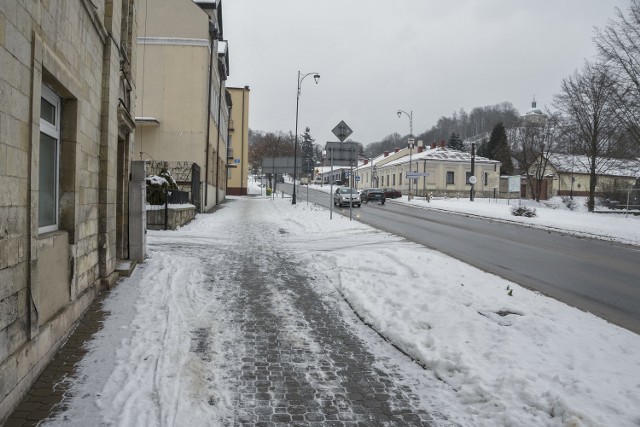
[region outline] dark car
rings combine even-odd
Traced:
[[[365,189],[361,192],[361,200],[363,203],[367,203],[371,201],[381,203],[379,204],[384,204],[386,200],[385,192],[383,190],[376,188],[371,188]]]
[[[398,190],[391,188],[384,188],[383,190],[385,194],[386,198],[390,198],[393,199],[402,197],[402,193]]]

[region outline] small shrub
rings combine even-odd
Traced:
[[[537,215],[536,210],[535,208],[532,208],[522,205],[518,206],[513,206],[511,210],[512,214],[515,216],[534,217]]]
[[[166,196],[165,191],[171,189],[177,189],[178,187],[170,172],[166,168],[162,168],[159,175],[151,175],[146,177],[146,181],[147,203],[151,205],[163,205],[166,201]]]
[[[578,209],[578,205],[576,201],[570,197],[567,197],[565,196],[561,198],[564,204],[569,210],[574,211]]]

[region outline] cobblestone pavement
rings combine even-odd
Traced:
[[[228,425],[257,426],[265,425],[356,426],[395,425],[410,426],[436,425],[431,414],[423,409],[419,398],[403,376],[397,372],[393,360],[376,360],[354,325],[357,320],[336,292],[323,287],[321,275],[314,277],[310,270],[300,265],[294,254],[273,250],[273,240],[278,238],[263,232],[268,225],[248,221],[244,224],[246,241],[237,243],[243,253],[229,253],[226,269],[229,275],[229,280],[216,280],[218,304],[216,316],[222,331],[232,331],[227,338],[200,335],[198,340],[225,343],[216,353],[225,356],[213,363],[223,363],[233,396],[233,417],[224,422]],[[278,234],[286,234],[286,230],[278,230]],[[199,345],[204,349],[210,345]]]
[[[77,362],[85,356],[87,351],[84,345],[100,329],[105,314],[102,308],[102,301],[107,294],[103,294],[95,300],[62,348],[54,357],[45,370],[38,378],[14,413],[6,421],[3,427],[33,427],[49,417],[51,413],[62,411],[66,408],[64,401],[68,384],[65,379],[75,376]]]
[[[249,204],[248,209],[233,225],[234,231],[216,246],[166,244],[166,250],[201,259],[209,274],[199,286],[206,291],[211,302],[202,317],[206,322],[185,333],[191,335],[191,351],[201,359],[201,376],[205,385],[202,396],[221,418],[207,421],[208,426],[412,426],[450,425],[446,418],[420,399],[426,396],[422,370],[360,322],[323,273],[301,263],[300,259],[286,248],[286,230],[273,228]],[[74,375],[74,363],[83,356],[82,341],[88,338],[101,322],[100,304],[96,302],[90,311],[96,314],[86,318],[35,385],[18,409],[5,425],[13,427],[35,426],[52,412],[58,414],[65,409],[64,390],[60,390],[63,378]]]

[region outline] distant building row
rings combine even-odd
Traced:
[[[391,152],[385,152],[371,159],[360,159],[354,163],[353,177],[349,177],[352,168],[341,166],[330,168],[328,160],[316,167],[314,179],[319,182],[328,183],[338,182],[360,188],[373,187],[390,188],[419,197],[432,196],[458,197],[468,195],[471,189],[472,157],[470,153],[448,148],[444,142],[426,147],[419,140],[417,148],[399,148]],[[528,170],[521,171],[521,184],[519,190],[508,192],[508,178],[500,176],[501,162],[473,155],[475,177],[474,192],[479,197],[532,197],[532,187],[539,191],[541,201],[556,196],[588,196],[590,179],[589,160],[586,156],[552,153],[539,157]],[[622,197],[628,189],[636,188],[640,192],[640,160],[602,159],[596,173],[596,194],[600,197]],[[544,125],[547,116],[537,107],[534,99],[530,109],[521,117],[525,123]],[[406,175],[412,172],[420,176],[411,180]]]
[[[392,152],[386,152],[372,159],[360,159],[354,170],[354,179],[349,179],[350,167],[332,167],[325,164],[316,168],[316,173],[326,184],[337,181],[348,183],[359,188],[392,188],[417,197],[434,196],[464,197],[469,195],[471,187],[470,183],[472,158],[471,154],[447,148],[444,142],[425,147],[419,142],[417,147],[412,149],[406,148],[397,149]],[[500,186],[500,162],[474,155],[474,176],[479,177],[473,188],[479,197],[494,197]],[[411,179],[406,176],[412,172],[417,173],[418,177]]]

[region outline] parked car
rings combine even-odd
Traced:
[[[300,179],[300,185],[308,185],[309,183],[309,178],[305,177],[304,177]]]
[[[339,187],[334,193],[333,197],[333,201],[335,206],[340,206],[352,204],[353,206],[360,207],[361,205],[361,201],[360,196],[357,191],[353,188],[349,187]]]
[[[371,201],[381,203],[379,204],[384,204],[386,200],[385,192],[381,189],[377,188],[370,188],[362,190],[361,195],[361,199],[362,203],[367,203]]]
[[[393,199],[402,197],[402,193],[398,190],[391,188],[383,188],[386,198],[390,198]]]

